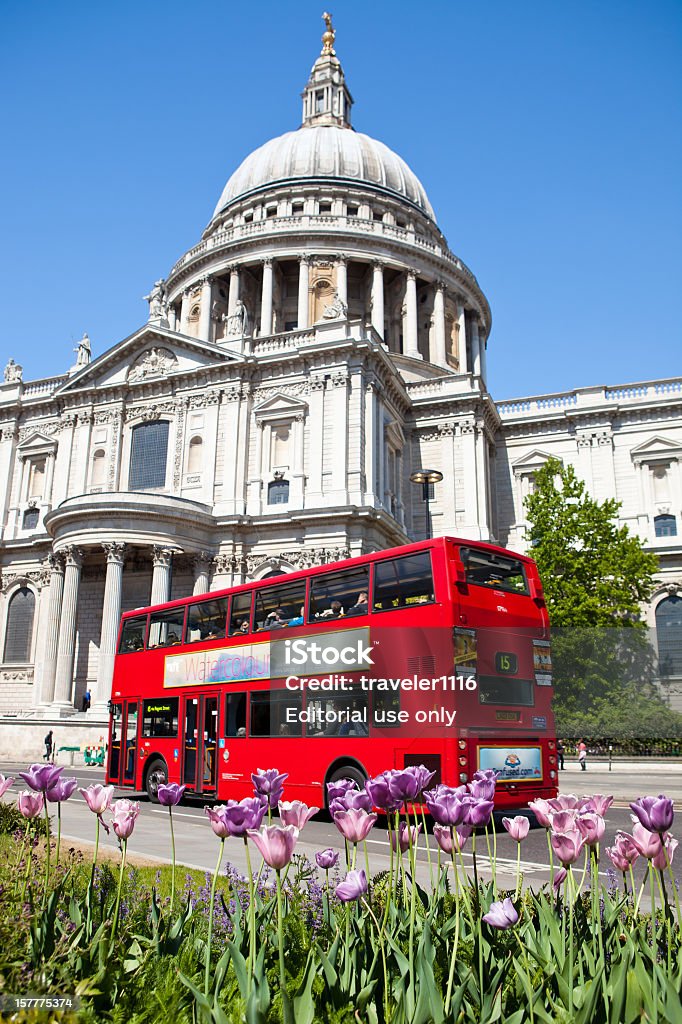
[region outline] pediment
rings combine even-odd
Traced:
[[[125,385],[133,386],[152,380],[183,374],[218,364],[245,362],[245,357],[216,345],[172,331],[159,325],[148,324],[104,353],[71,377],[54,394],[59,395]]]
[[[289,418],[306,414],[308,409],[307,403],[299,398],[288,395],[283,392],[278,392],[267,399],[254,408],[255,419],[270,419]]]
[[[633,461],[637,463],[662,460],[666,458],[678,460],[682,457],[682,442],[657,435],[647,439],[632,449],[630,453]]]
[[[533,449],[522,456],[512,463],[512,469],[515,475],[520,475],[540,470],[547,462],[551,458],[558,458],[559,463],[563,461],[559,458],[541,449]]]
[[[17,452],[21,458],[33,455],[46,454],[55,451],[57,446],[56,440],[39,430],[38,430],[25,437],[17,446]]]

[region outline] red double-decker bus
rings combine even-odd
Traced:
[[[436,773],[434,781],[458,786],[480,768],[498,771],[497,804],[500,808],[524,807],[532,798],[556,796],[557,785],[548,618],[537,568],[531,559],[491,545],[441,537],[128,613],[122,617],[114,671],[106,779],[118,787],[145,790],[154,801],[159,784],[168,781],[186,784],[187,790],[213,800],[239,799],[252,793],[251,772],[273,766],[289,773],[286,797],[324,806],[327,782],[347,776],[360,783],[383,770],[423,763]]]

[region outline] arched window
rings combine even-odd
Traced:
[[[658,604],[655,611],[657,640],[661,676],[682,675],[682,598],[672,594]]]
[[[268,484],[268,496],[267,501],[268,505],[281,504],[287,504],[289,500],[289,482],[285,480],[276,480]]]
[[[677,527],[675,515],[665,514],[654,517],[655,537],[673,537],[677,536]]]
[[[146,490],[165,487],[169,425],[166,420],[138,425],[133,429],[130,461],[129,490]]]
[[[29,661],[31,652],[31,644],[35,607],[35,597],[33,592],[26,587],[22,587],[14,593],[9,602],[3,659],[5,663],[15,663],[24,664]]]
[[[104,449],[99,449],[94,452],[92,457],[91,480],[91,486],[96,487],[101,487],[105,481],[105,453]]]
[[[201,471],[202,467],[202,438],[198,435],[191,438],[189,446],[187,469],[187,473],[197,473]]]

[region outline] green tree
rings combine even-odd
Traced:
[[[640,541],[616,521],[620,504],[611,498],[601,502],[591,498],[571,467],[551,458],[536,475],[534,492],[526,498],[529,546],[540,572],[551,622],[555,693],[554,708],[560,735],[629,740],[644,737],[658,738],[682,735],[682,717],[671,712],[661,697],[657,682],[657,658],[641,616],[641,606],[651,596],[658,559],[643,549]]]
[[[557,459],[550,459],[535,476],[535,491],[525,499],[528,523],[527,536],[542,579],[552,627],[602,626],[627,627],[641,624],[641,606],[651,595],[658,562],[655,555],[644,551],[639,539],[630,535],[627,526],[618,526],[617,517],[621,504],[612,498],[599,503],[588,495],[584,483],[578,479],[572,467],[563,467]]]

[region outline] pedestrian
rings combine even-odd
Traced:
[[[91,702],[91,693],[88,687],[85,692],[82,699],[82,712],[85,712],[89,710]]]
[[[583,739],[580,739],[578,746],[578,760],[582,771],[586,771],[586,767],[587,749],[586,745]]]
[[[559,769],[564,770],[565,749],[562,741],[558,738],[556,746],[558,761]]]
[[[43,755],[43,759],[49,762],[51,759],[54,745],[53,740],[53,732],[51,729],[46,735],[44,739],[45,747],[45,754]]]

